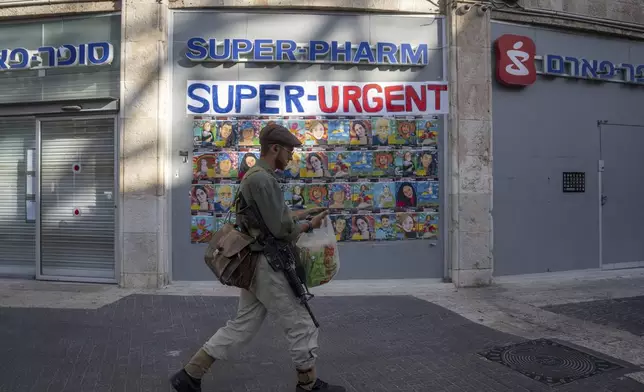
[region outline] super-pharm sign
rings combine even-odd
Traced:
[[[290,82],[188,81],[186,111],[191,115],[247,116],[268,115],[295,116],[300,115],[313,116],[332,115],[336,116],[383,115],[411,115],[448,114],[448,97],[447,84],[443,82],[380,82],[364,83],[338,82]]]

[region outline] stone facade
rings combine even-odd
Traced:
[[[168,94],[166,13],[168,8],[155,0],[123,0],[122,5],[122,31],[121,96],[120,127],[122,131],[121,158],[121,195],[122,199],[120,240],[122,245],[121,284],[126,287],[160,287],[167,283],[169,267],[166,209],[167,202],[165,174],[166,156],[168,145],[166,134],[169,130],[167,116],[169,109],[166,105]]]
[[[605,33],[644,38],[644,0],[522,0],[522,8],[490,9],[486,1],[478,2],[453,0],[448,2],[421,0],[167,0],[82,1],[51,0],[0,3],[0,18],[6,19],[93,12],[122,11],[121,109],[120,113],[121,147],[120,156],[121,192],[120,241],[121,245],[121,285],[127,287],[159,287],[168,283],[170,266],[167,179],[169,123],[166,118],[169,89],[167,66],[167,13],[169,8],[244,7],[267,9],[283,7],[309,9],[413,13],[444,13],[447,17],[450,95],[449,137],[447,141],[449,174],[446,183],[449,196],[449,208],[444,214],[449,229],[449,245],[446,250],[453,282],[459,287],[491,284],[493,268],[492,138],[493,123],[491,115],[491,60],[490,18],[597,31]]]
[[[492,129],[491,106],[491,66],[490,13],[483,8],[457,4],[446,7],[447,20],[450,103],[449,128],[449,176],[448,181],[449,201],[448,210],[445,215],[449,230],[448,247],[452,280],[457,287],[487,285],[491,283],[493,266],[492,239]]]
[[[571,0],[523,0],[521,4],[528,10],[533,10],[537,12],[551,11],[560,13],[560,16],[581,16],[605,19],[610,21],[619,22],[632,23],[642,25],[644,24],[644,2],[641,0],[590,0],[583,1]]]

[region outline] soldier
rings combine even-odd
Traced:
[[[232,351],[250,342],[257,332],[268,312],[276,315],[289,343],[290,353],[297,372],[297,392],[313,391],[344,392],[344,387],[330,385],[317,378],[315,364],[318,346],[318,330],[304,306],[297,300],[282,271],[274,271],[263,254],[259,253],[254,282],[249,290],[241,290],[237,315],[211,337],[194,355],[185,367],[172,376],[171,383],[177,392],[201,392],[201,378],[216,360],[226,360]],[[288,209],[275,174],[275,169],[284,170],[292,158],[293,149],[302,143],[285,127],[270,123],[260,132],[261,156],[256,165],[248,171],[241,183],[239,191],[247,203],[255,203],[262,220],[275,238],[296,242],[300,233],[319,228],[328,214],[328,210],[321,208],[292,212]],[[237,218],[252,236],[260,235],[259,227],[246,226],[243,213],[238,213]],[[299,220],[313,214],[312,220],[299,223]]]

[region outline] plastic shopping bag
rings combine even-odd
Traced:
[[[327,216],[323,224],[319,229],[315,229],[310,233],[303,233],[298,240],[297,245],[300,251],[300,258],[306,273],[308,287],[314,287],[322,285],[329,282],[338,272],[340,265],[337,242],[330,218]]]

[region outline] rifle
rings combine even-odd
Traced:
[[[296,297],[305,308],[309,314],[315,326],[319,328],[319,324],[311,310],[308,301],[314,297],[309,291],[305,283],[306,279],[305,274],[299,263],[299,257],[293,246],[287,242],[278,240],[269,234],[263,242],[265,255],[269,263],[274,270],[282,270],[288,283]]]
[[[319,329],[319,324],[310,307],[308,301],[315,296],[309,292],[306,282],[306,274],[299,261],[299,255],[294,245],[286,241],[275,238],[265,224],[258,211],[256,205],[247,202],[241,193],[241,188],[238,192],[247,208],[250,208],[254,220],[259,224],[262,235],[261,241],[257,241],[263,245],[264,253],[270,266],[276,271],[283,271],[287,281],[293,292],[296,297],[305,308],[310,316],[315,326]]]

